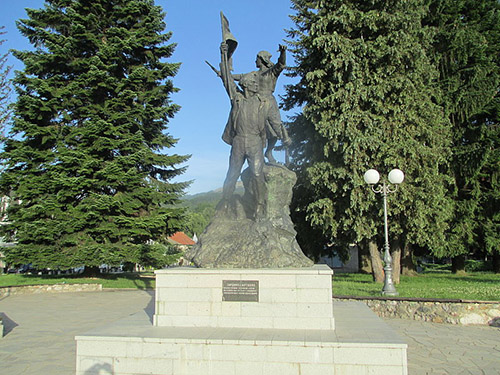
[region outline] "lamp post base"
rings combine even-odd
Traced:
[[[382,295],[387,296],[398,296],[399,294],[396,290],[392,291],[388,291],[384,290],[382,291]]]
[[[392,259],[389,252],[388,247],[386,247],[385,260],[386,265],[384,268],[384,274],[385,274],[383,290],[382,291],[382,295],[387,296],[396,296],[399,294],[396,289],[393,282],[392,277],[392,269],[391,265]]]

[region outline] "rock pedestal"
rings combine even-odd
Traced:
[[[254,269],[265,268],[310,267],[313,263],[302,252],[295,238],[296,234],[293,223],[290,218],[289,205],[292,198],[292,189],[296,182],[295,173],[282,166],[265,165],[264,172],[267,188],[266,211],[266,217],[255,220],[254,215],[255,204],[249,192],[250,174],[248,169],[241,173],[246,192],[244,196],[233,195],[229,201],[224,201],[219,204],[214,217],[200,238],[198,244],[186,253],[185,257],[193,262],[197,267],[208,268],[250,268]]]

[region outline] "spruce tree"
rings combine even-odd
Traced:
[[[397,193],[389,195],[390,238],[395,239],[404,246],[418,245],[434,249],[445,246],[445,232],[452,205],[447,197],[448,177],[441,172],[446,169],[450,153],[450,126],[441,108],[436,103],[434,81],[438,74],[426,52],[431,39],[431,29],[422,26],[422,19],[427,11],[424,1],[417,0],[405,1],[359,1],[347,0],[315,1],[293,0],[295,28],[289,32],[296,64],[290,73],[301,80],[287,88],[285,107],[303,106],[303,114],[307,121],[290,126],[296,156],[295,165],[302,185],[308,187],[308,195],[295,198],[302,201],[298,208],[312,226],[322,229],[324,237],[337,244],[358,243],[376,245],[382,236],[383,215],[381,197],[375,195],[363,181],[363,173],[370,168],[376,168],[384,177],[393,167],[405,171],[406,179]]]
[[[331,255],[332,251],[343,259],[348,259],[347,247],[337,246],[332,249],[332,237],[324,233],[322,227],[311,221],[306,210],[311,198],[317,194],[315,187],[308,178],[308,168],[313,165],[314,160],[320,159],[324,140],[316,131],[312,123],[307,118],[301,113],[292,117],[290,122],[286,123],[287,128],[292,140],[292,147],[289,149],[291,162],[290,167],[297,173],[297,182],[294,188],[294,193],[291,205],[291,216],[297,231],[297,240],[304,252],[317,263],[323,255]]]
[[[475,253],[490,253],[498,260],[500,253],[500,218],[498,213],[500,189],[499,176],[500,131],[499,126],[500,97],[499,92],[500,74],[500,4],[497,0],[432,0],[431,9],[425,21],[437,29],[431,51],[439,67],[439,84],[443,93],[440,103],[445,109],[453,126],[453,156],[452,169],[455,189],[450,193],[455,202],[455,210],[448,241],[448,246],[435,255],[453,257],[453,271],[464,271],[464,260],[467,255]]]
[[[13,130],[1,155],[5,168],[0,181],[4,192],[11,192],[12,204],[8,213],[11,224],[4,228],[18,243],[6,252],[7,261],[14,264],[32,263],[33,267],[65,268],[83,265],[96,267],[103,263],[139,262],[147,258],[153,242],[158,242],[179,228],[183,212],[174,206],[185,187],[184,183],[173,183],[169,180],[184,171],[176,165],[186,160],[185,156],[166,153],[177,141],[165,131],[169,120],[179,108],[169,98],[176,90],[171,79],[177,72],[179,64],[166,62],[176,47],[168,42],[172,33],[165,32],[164,13],[152,0],[46,0],[44,9],[27,9],[28,18],[18,21],[18,29],[34,46],[33,51],[14,51],[14,55],[25,64],[24,71],[17,72],[14,82],[18,97],[15,104]]]
[[[11,88],[9,77],[10,72],[12,67],[7,65],[8,59],[8,52],[4,53],[0,52],[0,126],[1,140],[3,140],[5,128],[9,119],[10,115],[9,102],[10,98]],[[4,28],[3,25],[0,29],[0,37],[6,33],[3,30]],[[0,39],[0,46],[2,46],[5,40]]]

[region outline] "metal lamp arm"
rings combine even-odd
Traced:
[[[393,193],[397,191],[398,187],[398,185],[394,184],[395,185],[388,184],[384,182],[384,183],[376,185],[372,185],[371,188],[374,193],[381,193],[385,195],[389,193]]]

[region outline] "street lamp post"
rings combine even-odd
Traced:
[[[375,187],[375,185],[379,182],[380,178],[379,172],[374,169],[370,169],[364,173],[364,179],[366,183],[371,185],[372,191],[377,194],[379,193],[383,194],[384,215],[384,232],[385,236],[384,253],[384,271],[385,275],[384,282],[384,286],[382,292],[383,295],[395,296],[399,295],[395,288],[392,278],[392,259],[389,248],[388,229],[387,206],[387,194],[395,192],[399,184],[403,182],[404,178],[404,173],[398,169],[394,169],[389,172],[388,178],[390,183],[383,182]]]

